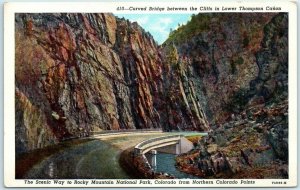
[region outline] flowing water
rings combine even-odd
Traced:
[[[181,179],[186,178],[194,179],[198,177],[179,171],[175,166],[175,156],[174,154],[158,153],[156,156],[157,165],[156,170],[158,172],[165,172],[173,175],[177,178]]]

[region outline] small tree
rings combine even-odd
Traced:
[[[173,42],[172,44],[168,45],[166,52],[167,63],[171,65],[176,65],[178,62],[179,58],[176,46],[175,46]]]

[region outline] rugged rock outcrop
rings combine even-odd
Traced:
[[[89,136],[92,131],[128,129],[159,128],[166,130],[180,129],[204,131],[208,129],[208,124],[205,118],[201,116],[201,105],[191,85],[175,76],[176,83],[174,88],[164,84],[164,80],[173,81],[169,77],[171,71],[166,72],[160,49],[149,33],[145,32],[137,23],[132,23],[127,20],[117,18],[111,14],[23,14],[16,14],[15,34],[16,42],[16,60],[15,64],[16,92],[16,152],[18,153],[41,147],[70,138],[77,137]],[[176,98],[176,104],[171,106],[173,99],[165,93],[180,87],[181,96]],[[178,105],[183,104],[184,110]]]
[[[231,109],[221,110],[232,114],[221,123],[221,118],[214,118],[219,121],[212,128],[212,132],[198,143],[198,147],[190,153],[186,155],[182,155],[177,158],[178,167],[184,171],[190,173],[203,177],[214,178],[288,178],[288,70],[288,14],[281,13],[272,17],[263,27],[263,34],[259,48],[256,50],[254,62],[257,68],[256,74],[250,77],[246,75],[239,81],[231,82],[234,84],[241,82],[248,82],[235,93],[224,94],[224,100],[229,97],[229,101],[225,104]],[[212,104],[210,96],[207,97],[209,105],[213,104],[218,107],[218,101]],[[210,85],[217,87],[219,82]],[[188,163],[191,158],[194,162]],[[225,83],[222,88],[227,88]],[[247,52],[246,56],[252,55]],[[214,97],[215,100],[220,97]]]
[[[177,157],[177,165],[180,170],[202,177],[209,178],[288,178],[288,132],[287,128],[288,124],[288,120],[287,116],[288,110],[288,104],[286,101],[276,105],[274,104],[264,107],[258,107],[247,110],[248,114],[244,119],[233,120],[223,124],[223,126],[216,129],[206,137],[202,138],[195,149],[189,153]],[[188,161],[193,159],[193,163]],[[245,112],[241,114],[246,115]]]
[[[181,130],[179,129],[188,130],[198,130],[199,128],[205,131],[209,131],[209,125],[203,107],[202,103],[204,98],[203,94],[199,91],[195,91],[201,83],[194,73],[193,68],[189,65],[188,60],[183,58],[179,57],[177,50],[174,44],[172,44],[163,48],[164,71],[163,78],[164,83],[163,84],[164,94],[161,95],[164,96],[164,101],[161,105],[164,109],[161,115],[162,116],[162,120],[166,122],[170,129]]]
[[[188,66],[192,71],[197,94],[201,97],[201,102],[205,108],[204,110],[211,125],[222,123],[229,119],[233,113],[239,113],[248,101],[246,95],[250,88],[250,82],[256,79],[261,70],[259,64],[256,59],[256,53],[262,49],[264,44],[261,43],[264,37],[263,32],[265,25],[272,19],[275,14],[271,13],[270,14],[250,13],[232,14],[213,13],[209,14],[202,14],[194,15],[188,24],[180,27],[171,33],[169,38],[164,44],[164,47],[174,43],[181,59],[187,60]]]

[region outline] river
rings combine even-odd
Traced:
[[[173,175],[177,178],[181,179],[186,178],[195,179],[198,177],[179,171],[175,166],[175,155],[171,154],[162,153],[158,153],[156,156],[157,165],[156,170],[158,172],[166,172]]]

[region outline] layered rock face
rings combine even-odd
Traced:
[[[164,80],[172,82],[169,76],[171,71],[166,71],[161,51],[149,33],[145,32],[138,24],[114,17],[112,14],[16,14],[15,34],[16,44],[15,72],[16,84],[16,153],[24,152],[58,142],[67,138],[89,136],[92,131],[130,129],[161,128],[165,130],[182,129],[203,131],[208,129],[208,124],[205,118],[199,99],[195,98],[196,94],[190,84],[178,82],[182,80],[176,79],[176,84],[172,87],[164,84]],[[173,99],[165,93],[180,87],[181,96],[177,98],[176,106],[171,105]],[[179,105],[183,105],[184,111]]]
[[[208,121],[205,112],[206,98],[201,90],[202,85],[201,81],[190,64],[189,59],[180,56],[177,51],[177,47],[173,44],[170,44],[162,49],[164,64],[164,72],[163,76],[164,78],[163,82],[165,101],[162,105],[166,110],[162,113],[163,120],[168,122],[171,129],[196,130],[200,127],[202,130],[207,131],[210,129]]]
[[[211,14],[200,14],[192,16],[191,20],[187,25],[179,27],[176,31],[172,32],[169,38],[164,45],[175,44],[182,59],[187,59],[188,63],[188,67],[192,68],[194,74],[193,78],[198,79],[196,93],[203,97],[201,102],[205,107],[205,111],[211,125],[222,123],[230,119],[232,113],[238,113],[242,110],[244,105],[250,100],[246,95],[250,88],[250,82],[256,79],[261,72],[260,63],[257,64],[256,54],[262,47],[262,41],[264,37],[263,31],[266,24],[272,19],[275,14],[258,14],[252,13],[230,14],[213,13]]]
[[[223,95],[225,101],[229,96],[229,100],[226,104],[230,109],[219,110],[222,112],[229,112],[231,116],[222,122],[218,116],[214,118],[218,123],[212,127],[213,131],[206,137],[201,140],[195,150],[186,155],[179,156],[177,160],[178,167],[185,171],[202,177],[211,178],[288,178],[288,80],[288,15],[281,13],[273,16],[264,26],[259,47],[253,54],[255,64],[249,67],[255,67],[257,71],[252,76],[244,75],[243,81],[231,81],[232,84],[247,82],[237,93],[228,93]],[[209,105],[213,105],[218,106],[220,102],[210,103],[211,98],[207,97]],[[218,82],[211,84],[211,90],[218,87]],[[226,89],[226,83],[222,88]],[[186,160],[192,160],[188,164]],[[246,54],[242,57],[252,55]],[[233,76],[238,77],[239,73]],[[221,98],[215,97],[214,100]],[[222,58],[226,60],[227,56]],[[237,68],[236,72],[240,72]]]

